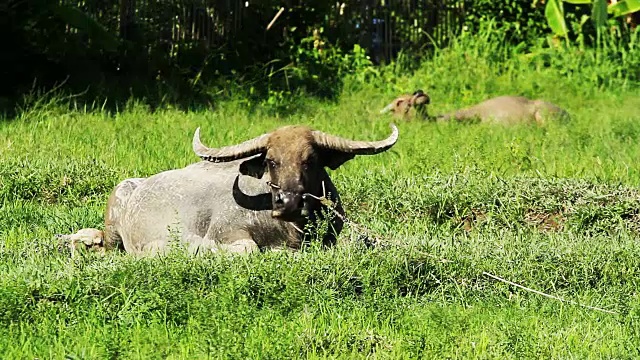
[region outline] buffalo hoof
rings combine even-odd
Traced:
[[[59,246],[64,249],[69,249],[71,257],[75,256],[76,251],[80,250],[96,252],[104,254],[104,249],[103,232],[100,230],[92,228],[86,228],[80,230],[74,234],[56,234],[55,236],[59,241]]]

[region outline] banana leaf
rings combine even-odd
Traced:
[[[591,17],[593,21],[596,28],[604,27],[607,23],[607,16],[608,18],[607,9],[607,4],[606,0],[594,0],[592,8],[592,15]]]
[[[545,9],[545,15],[547,19],[547,23],[556,36],[566,36],[568,32],[567,26],[564,19],[564,15],[562,3],[562,0],[548,0]]]
[[[617,17],[622,16],[639,11],[640,11],[640,0],[624,0],[617,3],[608,6],[608,11],[612,16]]]

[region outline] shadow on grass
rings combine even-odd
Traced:
[[[78,109],[105,111],[112,115],[124,110],[131,101],[146,106],[152,113],[159,109],[172,108],[184,111],[213,110],[218,103],[230,100],[241,100],[243,105],[251,114],[258,109],[283,116],[291,115],[299,109],[299,100],[303,97],[332,102],[336,101],[343,87],[342,79],[332,76],[322,79],[293,79],[283,74],[265,76],[263,66],[248,68],[243,74],[237,73],[228,75],[198,74],[196,69],[189,70],[175,69],[166,76],[157,75],[154,79],[146,74],[136,75],[135,71],[114,70],[74,73],[68,69],[60,69],[62,73],[71,74],[64,76],[53,76],[45,74],[26,85],[25,78],[18,79],[23,82],[10,92],[5,88],[0,90],[0,121],[9,121],[15,119],[20,113],[37,105],[53,101],[60,105]],[[198,80],[204,76],[208,80]]]

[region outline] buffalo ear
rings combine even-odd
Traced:
[[[346,153],[342,151],[334,150],[323,150],[320,157],[323,165],[328,167],[332,170],[335,170],[346,162],[354,158],[355,154],[350,153]]]
[[[240,164],[239,170],[241,174],[254,177],[260,179],[264,174],[266,170],[265,157],[264,153],[259,156],[254,157],[245,161]]]

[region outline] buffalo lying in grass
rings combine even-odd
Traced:
[[[484,123],[494,123],[507,125],[521,123],[530,123],[541,124],[550,119],[558,119],[563,120],[569,118],[569,114],[563,109],[553,103],[540,99],[532,100],[522,96],[499,96],[479,103],[447,114],[436,116],[436,121],[453,121],[471,122],[478,121]]]
[[[324,229],[323,244],[333,245],[343,226],[342,213],[338,193],[325,168],[335,169],[356,156],[378,154],[391,148],[398,139],[398,129],[392,123],[392,133],[386,139],[378,141],[354,141],[301,126],[286,126],[239,144],[218,148],[209,148],[201,143],[198,127],[193,137],[193,152],[203,160],[181,169],[165,171],[147,178],[133,178],[122,181],[113,190],[107,202],[104,232],[90,232],[96,239],[87,239],[84,235],[79,237],[83,243],[94,245],[100,241],[105,248],[119,248],[134,254],[154,254],[167,251],[173,234],[192,252],[223,249],[238,253],[266,248],[277,249],[298,249],[306,238],[321,233],[318,225],[323,223],[329,226]],[[335,205],[334,212],[327,209],[326,204],[318,199],[324,196]],[[62,235],[62,239],[73,240],[75,235]]]

